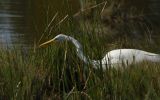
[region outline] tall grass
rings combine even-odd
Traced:
[[[137,99],[147,99],[145,100],[152,99],[156,100],[160,99],[160,63],[155,63],[143,62],[139,64],[134,64],[130,66],[123,70],[117,70],[113,68],[108,68],[105,72],[100,69],[97,70],[93,69],[91,65],[86,65],[78,58],[76,54],[75,47],[69,42],[62,43],[52,44],[45,48],[36,48],[27,50],[19,49],[11,49],[9,50],[1,49],[0,54],[0,99],[5,99],[9,100],[13,99],[17,100],[21,100],[25,99],[29,100],[40,99],[67,99],[72,100],[91,99],[95,100],[114,99],[128,99],[134,100]],[[97,32],[102,32],[101,28],[98,30],[93,29],[89,29],[84,25],[83,29],[80,29],[76,22],[70,16],[65,22],[60,24],[59,27],[55,26],[55,33],[53,30],[53,36],[44,34],[48,38],[55,37],[57,31],[73,36],[82,43],[85,55],[87,55],[92,59],[101,59],[105,53],[105,52],[115,48],[119,48],[124,46],[121,44],[127,43],[128,48],[134,46],[128,42],[127,38],[126,40],[121,39],[114,42],[109,39],[109,38],[104,35],[100,36]],[[93,19],[92,22],[93,27],[99,27],[99,21]]]
[[[38,51],[35,53],[31,52],[27,55],[24,56],[23,52],[12,50],[14,51],[1,51],[1,58],[0,83],[0,99],[39,99],[41,98],[46,99],[53,98],[51,99],[57,98],[62,99],[85,99],[83,98],[90,99],[130,99],[159,99],[160,95],[160,80],[159,76],[160,70],[160,65],[155,63],[142,62],[144,63],[129,66],[124,70],[108,69],[104,72],[100,70],[96,70],[92,69],[92,66],[88,65],[84,65],[75,55],[71,48],[67,48],[64,50],[65,45],[63,43],[62,46],[54,45],[57,47],[50,47],[43,50]],[[83,71],[84,67],[88,67],[86,71]]]

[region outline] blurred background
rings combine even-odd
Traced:
[[[107,36],[112,36],[112,38],[117,39],[117,37],[125,36],[129,37],[132,41],[137,43],[145,37],[151,45],[156,43],[159,39],[158,34],[159,36],[160,14],[160,0],[1,0],[0,3],[0,47],[10,47],[18,45],[25,47],[32,47],[36,43],[41,42],[51,35],[57,32],[60,33],[60,31],[55,29],[54,26],[60,22],[65,16],[69,16],[69,18],[75,20],[80,26],[80,32],[85,32],[84,27],[85,25],[81,26],[81,22],[86,23],[89,28],[88,30],[92,30],[92,20],[95,15],[99,15],[99,17],[95,17],[100,20],[101,27],[105,30],[96,33],[102,35],[111,34]],[[100,14],[95,14],[96,10],[100,10]],[[51,33],[46,36],[42,36],[46,33]],[[53,21],[51,20],[55,17],[56,20]]]

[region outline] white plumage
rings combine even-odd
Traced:
[[[109,51],[101,61],[99,61],[95,61],[94,59],[94,65],[96,65],[96,66],[100,64],[100,62],[101,62],[103,70],[104,69],[105,69],[107,65],[111,67],[116,67],[120,66],[119,67],[123,65],[127,66],[132,64],[135,63],[139,63],[145,61],[156,62],[160,62],[160,55],[158,54],[148,52],[140,50],[134,49],[117,49],[115,50]]]
[[[147,52],[142,50],[134,49],[119,49],[113,50],[108,52],[102,60],[92,60],[88,58],[85,57],[87,56],[84,56],[81,44],[75,39],[73,37],[62,34],[57,35],[55,38],[54,38],[46,42],[41,44],[39,47],[40,47],[49,43],[54,42],[52,41],[57,41],[61,42],[65,40],[70,41],[76,46],[76,49],[78,57],[86,63],[86,64],[90,63],[94,66],[93,67],[97,69],[101,64],[104,71],[105,70],[107,66],[114,67],[125,65],[126,66],[130,65],[134,63],[139,63],[145,61],[156,62],[160,62],[160,55],[158,54]]]

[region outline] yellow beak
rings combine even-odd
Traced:
[[[52,42],[54,42],[54,39],[52,39],[50,40],[45,42],[39,45],[39,47],[42,47]]]

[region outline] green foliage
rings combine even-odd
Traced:
[[[74,51],[74,48],[70,48],[68,44],[54,45],[56,46],[50,46],[47,48],[38,49],[37,51],[33,53],[32,50],[26,55],[20,50],[1,51],[0,56],[1,65],[0,76],[0,98],[5,99],[36,99],[40,98],[47,99],[51,98],[53,99],[57,98],[62,99],[95,99],[93,100],[102,99],[140,99],[138,100],[145,99],[160,99],[160,81],[159,77],[160,70],[160,66],[158,63],[154,63],[144,62],[140,64],[128,66],[128,68],[118,70],[113,68],[113,69],[110,68],[105,71],[97,70],[92,69],[92,66],[88,65],[84,65],[77,57]],[[84,67],[87,67],[87,71],[83,71]]]

